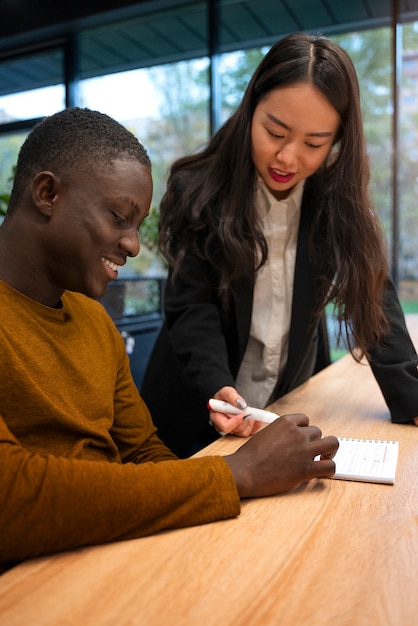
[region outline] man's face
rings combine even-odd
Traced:
[[[118,268],[126,263],[127,257],[137,256],[140,246],[138,236],[139,227],[149,211],[152,195],[152,180],[150,168],[132,161],[118,160],[113,162],[111,169],[98,167],[75,176],[70,180],[63,180],[59,182],[45,241],[44,256],[49,282],[57,288],[80,292],[92,298],[102,297],[109,282],[117,278]]]

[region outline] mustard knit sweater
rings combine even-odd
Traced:
[[[83,546],[142,536],[164,529],[198,524],[238,515],[240,510],[239,498],[228,464],[220,457],[178,460],[158,438],[148,411],[133,382],[123,340],[102,305],[80,294],[66,292],[62,299],[62,308],[54,309],[33,301],[0,280],[0,357],[2,366],[0,380],[0,571],[12,563],[31,557]]]

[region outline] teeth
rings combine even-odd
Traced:
[[[114,271],[118,271],[119,267],[120,266],[113,262],[112,262],[109,260],[103,257],[102,256],[102,261],[107,265]]]
[[[272,170],[275,172],[273,173],[277,173],[276,174],[284,176],[288,174],[288,172],[284,172],[279,170],[274,170],[276,169]]]

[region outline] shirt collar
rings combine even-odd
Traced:
[[[293,205],[296,210],[300,210],[303,192],[305,184],[305,180],[299,181],[291,191],[287,198],[280,200],[276,199],[275,197],[267,187],[261,177],[258,177],[256,191],[256,206],[261,218],[265,217],[273,208],[289,209]]]

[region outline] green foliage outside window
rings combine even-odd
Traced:
[[[0,194],[0,216],[4,216],[7,208],[9,196],[9,194]]]
[[[10,197],[10,193],[11,192],[7,191],[0,190],[0,216],[4,216],[7,210],[8,205]],[[12,170],[12,172],[7,182],[11,185],[14,179],[15,165]]]

